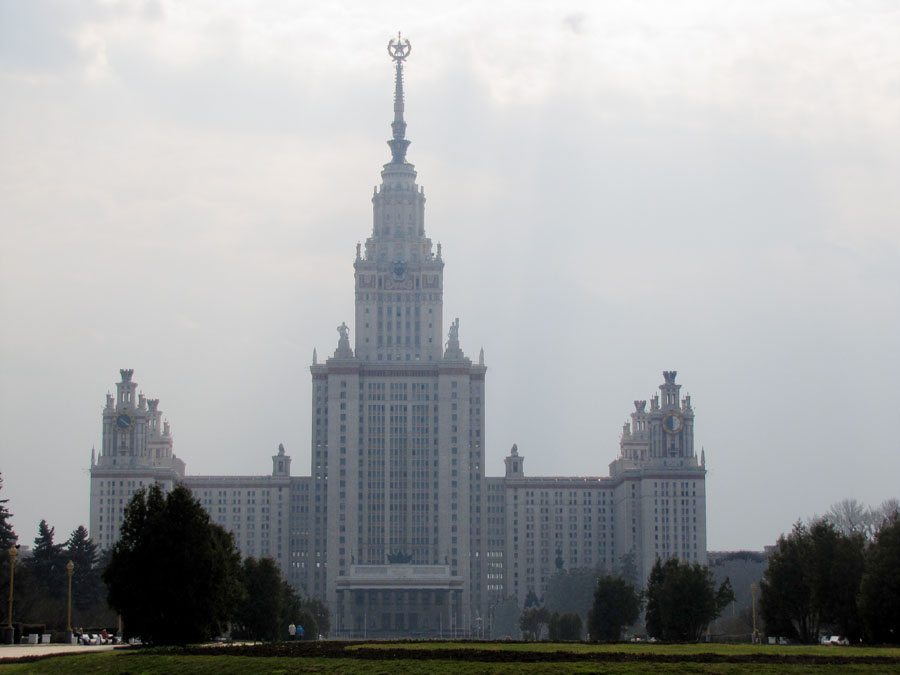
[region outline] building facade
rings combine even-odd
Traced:
[[[521,603],[530,590],[540,595],[558,568],[589,567],[616,569],[627,555],[643,580],[658,556],[706,563],[705,460],[694,453],[694,416],[689,397],[681,397],[674,370],[665,372],[660,391],[649,403],[637,400],[608,475],[595,477],[529,477],[524,472],[524,458],[513,445],[503,477],[485,477],[485,367],[483,351],[474,362],[461,349],[459,319],[451,322],[444,341],[442,253],[425,234],[425,195],[407,158],[403,71],[410,43],[397,37],[388,48],[394,61],[395,83],[390,161],[381,168],[381,183],[373,195],[373,227],[364,247],[358,244],[354,266],[355,338],[351,347],[350,329],[342,323],[333,355],[321,363],[313,352],[310,476],[290,476],[290,458],[280,446],[269,476],[185,476],[185,464],[174,455],[169,423],[162,423],[157,401],[137,396],[131,370],[122,370],[117,399],[108,396],[103,415],[103,444],[91,467],[91,535],[104,549],[116,542],[126,500],[136,490],[157,481],[167,490],[179,481],[189,486],[214,520],[233,532],[243,554],[275,558],[294,587],[327,602],[336,634],[361,636],[489,634],[491,607],[512,594]]]

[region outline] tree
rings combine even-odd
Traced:
[[[55,599],[65,593],[67,584],[67,575],[62,551],[65,544],[54,544],[55,529],[42,519],[39,524],[38,535],[34,540],[34,546],[31,557],[27,563],[33,574],[36,583],[50,596]]]
[[[817,641],[821,628],[828,626],[856,641],[861,635],[861,627],[856,600],[864,564],[864,539],[861,533],[848,536],[840,533],[832,523],[822,520],[809,527],[797,522],[790,535],[780,537],[772,554],[761,585],[760,607],[767,634],[782,636],[808,643]]]
[[[327,606],[321,599],[310,597],[302,602],[302,608],[308,611],[315,619],[318,633],[327,636],[330,630],[330,612]]]
[[[832,505],[823,519],[833,525],[836,530],[846,535],[858,533],[871,540],[876,528],[874,511],[855,499],[845,499]]]
[[[205,640],[221,633],[233,614],[241,593],[239,579],[240,557],[234,546],[232,535],[210,521],[207,513],[186,487],[178,485],[164,498],[159,484],[154,484],[150,489],[137,491],[127,505],[119,539],[113,548],[110,562],[102,576],[109,589],[109,604],[122,615],[125,637],[139,637],[147,644],[183,644]]]
[[[261,640],[276,641],[282,636],[282,627],[290,623],[284,621],[285,594],[284,583],[279,569],[271,558],[260,558],[249,557],[244,559],[240,575],[244,593],[236,609],[234,619],[239,628],[237,633],[252,640]]]
[[[66,562],[71,561],[74,565],[72,581],[72,600],[74,607],[80,610],[86,610],[104,601],[103,594],[103,587],[100,577],[99,558],[96,544],[89,538],[87,529],[81,524],[71,535],[65,546],[65,551],[62,557]]]
[[[550,618],[548,626],[549,638],[552,641],[574,641],[581,640],[583,629],[583,623],[581,618],[578,613],[574,612],[563,613],[553,612]]]
[[[900,501],[896,498],[891,498],[886,500],[878,507],[874,509],[877,519],[877,527],[880,531],[881,527],[890,525],[900,517]]]
[[[529,589],[524,600],[523,609],[527,609],[531,607],[537,607],[541,604],[539,599],[533,589]]]
[[[640,615],[641,605],[641,597],[633,584],[618,576],[605,575],[598,580],[593,596],[593,605],[588,618],[588,630],[592,641],[620,641],[624,628],[634,623]]]
[[[9,499],[0,499],[0,552],[5,552],[17,543],[18,538],[14,531],[10,520],[13,515],[6,505]],[[0,473],[0,490],[2,490],[3,482],[2,473]]]
[[[813,518],[810,525],[822,520],[832,524],[839,533],[848,536],[855,534],[860,534],[869,542],[873,541],[878,530],[885,524],[890,522],[900,509],[900,502],[896,499],[885,500],[879,507],[869,507],[855,499],[845,499],[832,505],[823,518]]]
[[[306,640],[316,640],[319,633],[319,627],[314,615],[308,608],[302,606],[296,617],[296,624],[299,634],[299,629],[302,628],[302,634],[301,639]]]
[[[647,599],[646,625],[649,636],[668,641],[698,641],[710,622],[720,615],[721,611],[735,599],[728,578],[716,590],[712,573],[708,568],[695,563],[683,563],[672,557],[664,562],[657,559],[648,580],[646,595]]]
[[[569,612],[576,612],[585,620],[591,608],[593,595],[598,579],[603,573],[602,568],[590,567],[577,567],[557,571],[550,578],[544,591],[543,604],[552,612],[564,613]]]
[[[859,608],[868,639],[874,642],[897,644],[900,640],[900,517],[895,517],[880,529],[865,555],[865,570],[861,580],[859,598]]]
[[[8,558],[6,558],[6,552],[12,547],[16,545],[18,538],[14,531],[10,520],[13,514],[9,510],[7,506],[9,499],[0,499],[0,557],[0,603],[0,607],[7,607],[9,596],[9,571]],[[21,595],[21,587],[18,583],[16,597]],[[0,490],[2,490],[3,482],[2,474],[0,474]],[[3,564],[4,559],[8,564]]]
[[[519,619],[519,626],[524,638],[534,640],[539,640],[541,636],[543,628],[550,621],[550,615],[548,610],[543,607],[530,607],[522,612]]]

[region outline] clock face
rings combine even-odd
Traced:
[[[120,413],[116,418],[116,423],[117,427],[121,430],[126,430],[131,427],[132,423],[132,418],[126,413]]]
[[[405,279],[406,273],[406,263],[398,260],[393,263],[392,269],[393,279],[396,281],[401,281]]]
[[[683,419],[678,413],[668,413],[663,419],[663,430],[670,434],[678,434],[683,428]]]

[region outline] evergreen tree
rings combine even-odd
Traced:
[[[9,499],[0,499],[0,552],[5,552],[17,543],[18,538],[13,529],[10,519],[13,515],[6,505]],[[0,490],[2,490],[3,482],[2,473],[0,473]]]
[[[102,576],[109,589],[109,602],[123,617],[125,637],[139,637],[147,644],[184,644],[206,640],[221,633],[233,614],[241,593],[239,579],[240,557],[235,548],[232,535],[219,526],[210,522],[209,515],[185,486],[178,485],[164,498],[158,483],[147,491],[141,490],[134,495],[126,507],[120,540],[114,546],[110,561]]]
[[[81,524],[71,535],[66,545],[63,557],[66,562],[70,561],[74,564],[72,583],[72,602],[76,608],[82,610],[87,609],[103,601],[103,589],[98,562],[99,558],[96,544],[89,538],[87,529]]]
[[[900,640],[900,517],[896,517],[884,524],[875,536],[875,540],[866,553],[865,571],[861,580],[859,598],[860,613],[864,621],[868,639],[873,642],[899,644]]]
[[[281,636],[285,602],[284,593],[284,583],[279,569],[271,558],[260,558],[249,557],[244,559],[240,575],[244,593],[236,609],[234,620],[240,628],[240,633],[251,640],[268,641],[276,641]]]
[[[782,636],[808,643],[816,641],[822,629],[827,627],[831,632],[843,634],[855,641],[861,636],[861,624],[856,601],[864,566],[864,537],[859,533],[844,536],[831,522],[819,521],[808,527],[798,522],[787,537],[782,536],[769,558],[769,564],[761,584],[760,608],[767,635]]]
[[[316,640],[320,632],[318,624],[315,617],[311,611],[302,605],[296,617],[295,624],[299,635],[302,627],[302,634],[299,639],[306,640]]]
[[[592,641],[617,641],[621,639],[623,629],[636,621],[640,615],[641,605],[641,596],[632,584],[621,577],[606,575],[598,580],[593,597],[593,606],[589,614],[588,629]]]
[[[708,568],[695,563],[683,563],[672,557],[664,562],[657,559],[649,577],[646,594],[647,598],[646,625],[649,636],[668,641],[698,641],[710,622],[720,615],[721,611],[735,599],[728,578],[716,590],[712,573]]]
[[[47,520],[41,520],[39,524],[38,535],[34,540],[32,555],[27,564],[33,575],[35,581],[50,597],[55,598],[61,596],[66,592],[67,576],[62,552],[64,544],[54,544],[55,528],[48,525]]]
[[[321,599],[310,597],[302,601],[302,605],[305,610],[309,611],[311,615],[315,618],[317,627],[318,633],[326,637],[330,630],[330,612],[326,605]]]

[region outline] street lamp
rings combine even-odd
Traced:
[[[757,588],[755,583],[751,583],[750,589],[751,591],[752,611],[753,625],[753,632],[752,636],[753,642],[759,642],[759,635],[757,627],[756,598],[756,592]]]
[[[74,567],[74,563],[70,560],[66,565],[66,569],[68,578],[68,600],[67,623],[67,633],[70,643],[72,634],[71,617],[72,591],[72,580]]]
[[[15,635],[12,621],[14,582],[14,576],[15,562],[17,554],[17,547],[13,544],[8,551],[9,558],[10,572],[9,602],[8,611],[7,640],[7,644],[14,644],[14,639]]]

